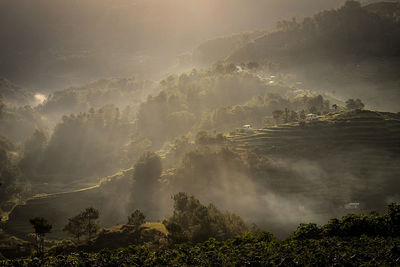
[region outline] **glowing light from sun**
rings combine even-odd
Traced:
[[[41,104],[48,98],[43,94],[40,93],[36,93],[34,96],[35,100],[39,102]]]

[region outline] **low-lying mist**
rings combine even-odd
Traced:
[[[215,150],[208,147],[190,152],[185,155],[176,170],[168,171],[163,175],[161,189],[153,194],[154,200],[161,205],[158,218],[168,217],[172,212],[172,204],[170,197],[178,192],[185,192],[195,195],[204,203],[213,203],[220,209],[233,212],[241,216],[249,223],[254,223],[263,229],[271,231],[280,237],[285,237],[295,229],[300,223],[307,222],[326,223],[330,218],[341,216],[350,211],[346,208],[348,203],[359,203],[359,208],[355,212],[376,210],[382,211],[385,207],[389,198],[395,198],[396,194],[385,189],[385,184],[397,184],[395,167],[398,163],[398,159],[392,158],[389,152],[359,147],[355,152],[349,148],[343,147],[320,158],[309,157],[301,158],[283,154],[278,157],[273,157],[251,154],[238,154],[228,149]],[[377,168],[384,160],[390,169],[388,170]],[[378,160],[382,157],[383,161]]]

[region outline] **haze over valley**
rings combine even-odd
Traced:
[[[229,0],[213,1],[153,0],[15,1],[7,0],[0,3],[0,82],[0,265],[13,266],[20,260],[26,265],[71,265],[71,256],[80,264],[95,265],[242,265],[246,264],[283,265],[333,265],[396,265],[400,256],[395,247],[399,245],[400,181],[400,1],[308,0]],[[345,254],[336,251],[337,243],[344,241]],[[379,250],[378,257],[363,247]]]

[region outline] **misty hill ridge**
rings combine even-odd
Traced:
[[[373,57],[396,50],[395,40],[382,39],[392,35],[390,31],[398,31],[400,19],[400,1],[382,2],[375,1],[361,5],[351,0],[346,5],[336,10],[327,10],[320,12],[313,16],[298,21],[294,18],[290,20],[278,21],[274,30],[262,30],[221,37],[209,40],[201,44],[194,50],[193,59],[198,64],[209,64],[224,60],[239,63],[249,61],[255,61],[261,63],[268,61],[276,61],[281,64],[294,63],[298,61],[307,62],[315,60],[328,60],[334,54],[342,60],[350,55],[359,59],[363,56]],[[355,47],[364,54],[359,54]],[[364,42],[371,41],[370,45]],[[334,57],[329,60],[337,60]]]
[[[256,37],[247,35],[251,38],[245,39],[246,34],[238,35],[234,38],[218,39],[200,45],[198,49],[194,51],[193,55],[195,62],[222,62],[240,65],[251,62],[257,62],[264,71],[291,75],[309,89],[317,90],[334,91],[347,98],[356,98],[361,96],[366,101],[375,109],[381,110],[398,111],[398,104],[400,97],[398,90],[400,82],[399,76],[400,62],[400,35],[399,8],[398,3],[379,2],[363,6],[357,1],[347,1],[345,5],[337,9],[326,10],[300,20],[295,19],[278,21],[274,30]],[[222,39],[225,43],[225,49],[221,48]]]
[[[242,62],[248,60],[262,61],[267,60],[277,60],[285,65],[289,62],[293,63],[310,62],[314,60],[342,61],[357,60],[365,59],[365,57],[381,57],[398,56],[400,51],[398,49],[400,40],[396,37],[400,31],[399,25],[396,18],[380,15],[385,11],[373,9],[383,6],[385,4],[373,4],[362,8],[358,2],[348,1],[344,6],[336,10],[324,11],[310,18],[306,18],[300,23],[294,21],[283,21],[278,23],[278,31],[266,35],[255,40],[232,54],[227,60],[235,62]]]

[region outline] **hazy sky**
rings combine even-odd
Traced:
[[[104,76],[127,75],[126,69],[131,69],[134,73],[138,67],[144,73],[151,70],[150,64],[145,69],[137,66],[135,55],[172,60],[179,54],[189,51],[204,41],[219,36],[260,29],[271,29],[279,19],[290,19],[294,16],[300,17],[313,14],[323,9],[338,7],[345,0],[173,0],[17,0],[1,0],[0,5],[0,35],[2,39],[0,46],[0,76],[5,77],[24,86],[28,86],[35,81],[38,86],[43,86],[45,81],[49,83],[60,73],[64,76],[68,74],[70,80],[79,76],[85,76],[78,83]],[[151,65],[155,67],[165,64],[152,60]],[[77,71],[76,66],[85,66],[84,71]],[[73,73],[74,67],[78,73]]]

